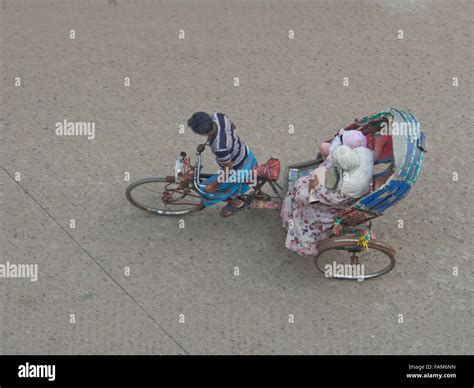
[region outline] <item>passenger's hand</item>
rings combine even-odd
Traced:
[[[213,183],[208,183],[205,188],[206,192],[210,193],[214,193],[217,189],[219,185],[218,181]]]

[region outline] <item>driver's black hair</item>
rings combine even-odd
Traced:
[[[206,134],[213,130],[213,122],[210,115],[204,112],[195,112],[188,121],[187,124],[195,133],[202,134]]]

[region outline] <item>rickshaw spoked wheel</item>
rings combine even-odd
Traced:
[[[319,254],[313,258],[314,264],[318,270],[325,274],[326,277],[349,280],[364,280],[381,276],[387,273],[395,267],[395,249],[387,244],[377,240],[367,241],[368,249],[365,249],[359,245],[359,237],[352,235],[342,235],[340,236],[334,236],[320,242],[318,246]]]

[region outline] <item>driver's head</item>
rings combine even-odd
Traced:
[[[214,124],[212,120],[210,115],[204,112],[195,112],[188,121],[187,124],[192,130],[194,132],[200,135],[209,135],[214,128]]]

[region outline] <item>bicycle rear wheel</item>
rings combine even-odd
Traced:
[[[364,280],[381,276],[387,273],[395,267],[395,249],[388,245],[380,241],[372,240],[368,242],[368,251],[359,246],[357,236],[339,236],[331,237],[326,240],[322,241],[318,247],[319,252],[318,256],[314,257],[314,263],[317,268],[328,277],[351,280]]]
[[[131,183],[126,190],[126,197],[129,202],[136,207],[147,212],[159,215],[172,216],[178,216],[188,214],[198,210],[202,209],[201,198],[194,189],[191,184],[185,187],[176,183],[173,176],[165,177],[153,177],[141,179]]]

